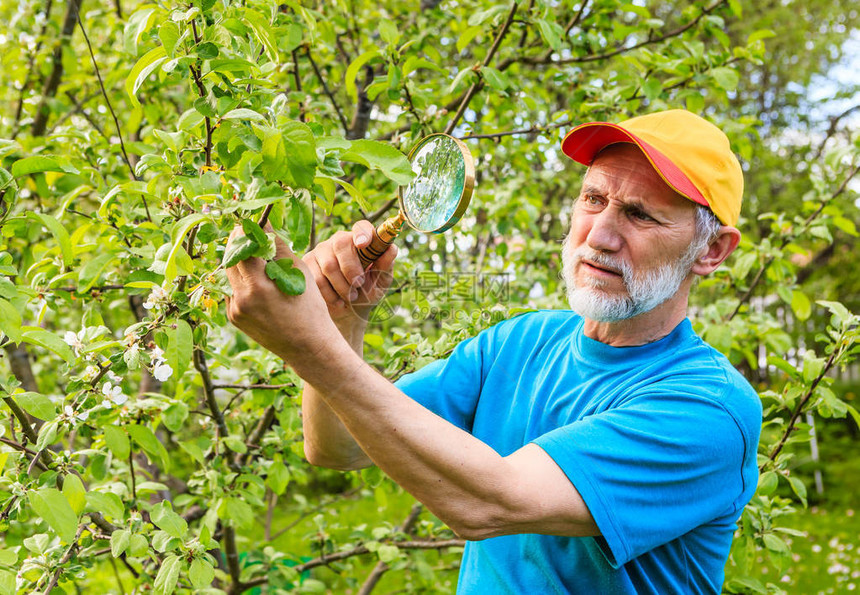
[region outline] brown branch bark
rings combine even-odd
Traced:
[[[357,595],[369,595],[376,586],[382,577],[390,568],[388,564],[379,560],[359,590]],[[402,524],[397,528],[397,532],[410,534],[411,533],[420,514],[423,510],[423,505],[417,502],[411,509],[409,514]]]
[[[795,428],[794,427],[804,408],[813,395],[816,388],[829,371],[833,368],[835,361],[842,350],[834,349],[821,372],[814,380],[807,391],[795,407],[790,417],[785,430],[777,446],[773,449],[768,457],[768,462],[774,461],[785,445],[791,434]],[[768,463],[766,462],[760,466],[759,471],[762,472]]]
[[[50,21],[50,17],[53,4],[53,0],[47,0],[45,6],[45,21],[41,28],[36,46],[30,55],[28,61],[27,72],[20,89],[16,110],[14,117],[13,130],[11,135],[11,139],[15,139],[20,131],[20,122],[23,112],[23,107],[26,93],[29,89],[32,76],[35,69],[35,64],[36,58],[42,47],[44,38]]]
[[[82,0],[70,0],[68,3],[61,32],[61,38],[57,43],[53,53],[53,66],[44,88],[42,94],[31,129],[32,136],[42,136],[46,130],[49,114],[48,101],[55,97],[64,71],[62,59],[64,49],[69,43],[77,21],[78,13]]]
[[[365,79],[364,83],[358,90],[358,98],[354,115],[346,135],[346,139],[351,140],[363,139],[366,135],[369,124],[372,111],[373,103],[368,97],[365,89],[372,83],[374,75],[373,70],[370,66],[365,66]]]

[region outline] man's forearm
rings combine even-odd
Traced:
[[[367,467],[372,463],[334,412],[325,401],[320,393],[307,381],[304,387],[302,399],[302,410],[305,454],[311,464],[342,470],[349,470]],[[364,325],[339,329],[356,354],[363,356],[363,347]]]

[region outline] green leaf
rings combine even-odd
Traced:
[[[0,329],[13,343],[20,343],[22,339],[22,317],[19,311],[10,302],[5,299],[0,298]]]
[[[809,318],[811,314],[811,303],[806,294],[797,289],[792,292],[791,303],[791,307],[795,314],[799,320],[805,320]]]
[[[140,103],[135,95],[150,74],[167,59],[166,51],[163,46],[159,46],[151,50],[141,57],[132,69],[126,80],[125,87],[130,98],[133,107],[139,107]]]
[[[159,26],[158,34],[159,39],[164,47],[166,53],[170,58],[174,57],[174,50],[180,38],[180,30],[177,24],[171,21],[166,21]]]
[[[232,451],[241,454],[247,453],[247,447],[243,440],[239,436],[233,435],[228,435],[223,440],[225,445]]]
[[[13,163],[11,167],[11,175],[17,178],[35,173],[50,172],[63,172],[64,169],[57,160],[51,157],[43,156],[30,156],[19,160]]]
[[[212,59],[218,57],[219,53],[218,47],[214,43],[208,42],[204,42],[197,46],[197,54],[201,59],[206,60]]]
[[[111,553],[114,558],[117,558],[127,550],[130,544],[131,535],[130,531],[123,529],[112,532],[110,539]]]
[[[564,34],[564,30],[561,26],[554,22],[547,21],[543,19],[536,19],[540,33],[546,43],[555,51],[560,51],[562,47],[562,38]]]
[[[275,494],[282,495],[286,489],[290,479],[290,473],[287,467],[280,461],[275,461],[269,468],[266,480],[266,484],[270,487]]]
[[[74,353],[69,345],[68,345],[54,333],[37,327],[23,326],[22,338],[24,342],[39,346],[49,350],[60,356],[65,361],[71,364],[75,359]]]
[[[154,506],[150,512],[150,516],[153,523],[168,534],[179,539],[183,539],[186,537],[188,528],[185,520],[173,511],[172,507],[168,501],[163,501]]]
[[[382,17],[377,23],[378,30],[381,38],[389,45],[396,45],[399,41],[400,35],[395,24],[390,20]]]
[[[125,25],[123,38],[125,51],[133,56],[137,56],[138,52],[138,44],[141,37],[151,27],[156,14],[156,9],[150,5],[150,7],[142,8],[131,15]]]
[[[128,550],[128,555],[135,557],[141,557],[147,554],[149,546],[145,536],[137,534],[131,535]]]
[[[91,512],[99,512],[109,519],[116,521],[123,521],[125,510],[121,499],[115,494],[111,492],[102,492],[90,491],[86,493],[86,511]]]
[[[275,36],[270,22],[259,13],[253,10],[244,10],[244,19],[251,27],[257,38],[263,46],[270,60],[275,63],[279,63],[279,58],[277,46],[277,40]]]
[[[177,275],[177,259],[180,248],[184,251],[182,245],[185,237],[191,229],[209,218],[209,216],[203,213],[193,213],[176,222],[171,235],[172,247],[167,259],[164,276],[167,283],[173,282]]]
[[[110,262],[114,260],[115,254],[111,251],[105,251],[95,257],[82,266],[78,274],[78,281],[77,290],[81,293],[88,291],[94,285]]]
[[[49,215],[42,213],[29,213],[28,216],[32,219],[40,221],[51,233],[56,241],[59,245],[63,259],[64,266],[68,268],[73,264],[74,258],[73,252],[68,232],[62,224],[55,218]]]
[[[181,560],[177,555],[168,555],[163,561],[154,582],[152,591],[153,595],[169,595],[173,593],[177,584],[182,565]]]
[[[757,493],[760,495],[769,495],[775,490],[778,484],[778,474],[772,471],[769,471],[762,474],[759,478]]]
[[[292,187],[312,188],[316,170],[317,160],[316,148],[313,133],[308,126],[300,122],[288,121],[278,130],[267,129],[261,152],[262,158],[261,171],[267,180],[278,180]]]
[[[290,197],[290,208],[287,214],[286,220],[286,224],[290,237],[292,250],[297,253],[302,253],[309,246],[312,223],[312,210],[309,202],[303,195],[301,198],[294,195]]]
[[[210,586],[214,578],[214,570],[212,564],[202,558],[195,558],[192,562],[189,571],[189,578],[192,584],[195,588],[200,589]]]
[[[381,55],[379,49],[373,49],[359,55],[348,67],[345,74],[344,83],[345,89],[353,104],[357,102],[358,96],[357,87],[355,81],[360,69],[367,63]]]
[[[711,69],[710,73],[718,86],[727,91],[733,91],[736,89],[739,82],[739,74],[735,69],[728,67],[719,67]]]
[[[193,356],[193,332],[191,327],[187,321],[179,317],[175,323],[175,329],[170,329],[168,336],[168,344],[166,354],[168,363],[174,371],[175,377],[180,378],[188,368]]]
[[[158,464],[164,472],[169,471],[170,458],[165,448],[152,431],[148,427],[134,424],[125,427],[131,437],[144,451],[152,462]]]
[[[128,436],[121,427],[110,425],[104,426],[104,436],[106,444],[117,458],[124,461],[128,459],[130,452],[130,441]]]
[[[67,544],[71,544],[75,538],[78,520],[67,499],[57,490],[53,488],[44,488],[37,491],[30,491],[29,496],[30,504],[34,512],[45,521],[59,536],[61,540]]]
[[[807,503],[807,492],[806,487],[802,480],[797,477],[793,476],[787,476],[792,489],[794,492],[803,503],[805,507]]]
[[[76,515],[80,515],[84,510],[86,505],[86,490],[78,476],[71,473],[65,476],[63,484],[62,491],[71,508]]]
[[[511,82],[505,74],[495,69],[488,67],[483,67],[481,70],[481,74],[484,78],[489,86],[500,91],[505,91],[511,86]]]
[[[22,408],[31,415],[39,419],[46,421],[52,421],[57,415],[57,409],[55,405],[47,396],[34,392],[24,392],[12,395],[12,397],[17,403]]]
[[[225,505],[227,518],[233,521],[237,527],[245,529],[254,525],[255,517],[253,510],[249,504],[243,500],[238,498],[231,497],[226,499]]]
[[[280,291],[288,295],[300,295],[305,291],[306,285],[305,277],[301,270],[295,267],[291,259],[287,258],[283,258],[275,261],[271,261],[266,264],[265,271],[268,277],[273,281]]]
[[[246,120],[265,121],[265,117],[261,114],[253,110],[244,108],[237,108],[230,111],[223,115],[221,119],[228,120]]]
[[[769,550],[784,554],[789,553],[789,548],[782,538],[772,533],[765,533],[762,538],[765,545]]]
[[[231,267],[253,256],[260,247],[249,235],[244,235],[232,239],[225,250],[222,261],[222,267],[226,269]]]
[[[341,160],[355,162],[380,171],[387,177],[399,185],[408,184],[415,176],[410,163],[405,155],[389,144],[371,140],[358,140],[353,142],[349,150],[341,154]]]
[[[663,89],[662,84],[658,78],[652,76],[648,78],[642,86],[642,90],[645,97],[651,101],[659,97]]]

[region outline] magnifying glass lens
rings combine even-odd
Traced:
[[[442,228],[454,215],[464,191],[466,176],[466,165],[458,146],[452,138],[445,136],[433,136],[417,148],[413,155],[412,167],[417,176],[402,191],[402,203],[404,214],[412,225],[420,231],[431,232]]]

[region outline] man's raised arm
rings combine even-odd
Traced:
[[[358,221],[351,232],[340,232],[318,245],[301,259],[307,264],[328,307],[331,318],[343,336],[358,355],[363,356],[364,333],[370,312],[387,291],[391,281],[391,270],[398,249],[393,245],[376,261],[369,271],[363,271],[355,249],[369,245],[374,226],[368,221]],[[306,381],[303,393],[302,408],[305,456],[311,464],[342,470],[349,470],[367,467],[372,463],[316,389]]]

